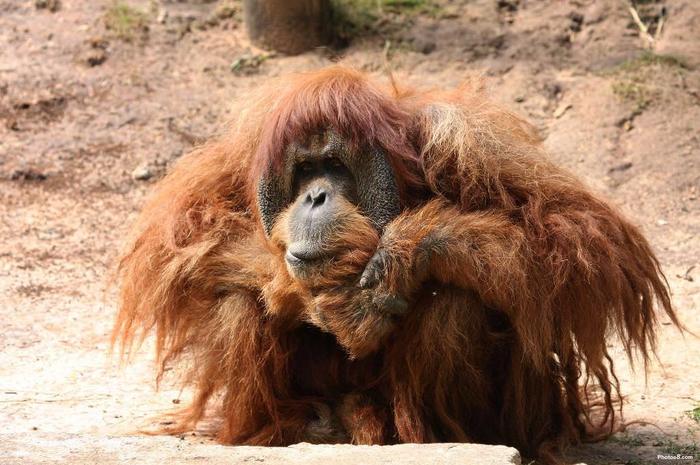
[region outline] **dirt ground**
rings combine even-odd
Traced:
[[[107,276],[125,233],[152,184],[191,146],[214,133],[232,114],[229,102],[242,98],[265,77],[318,68],[338,60],[381,76],[389,65],[401,81],[432,86],[452,86],[474,71],[488,76],[493,96],[533,121],[541,130],[552,157],[622,208],[647,233],[664,267],[681,320],[700,335],[700,1],[644,0],[637,10],[654,41],[650,49],[623,0],[488,0],[386,3],[406,6],[378,9],[369,23],[377,32],[355,40],[344,50],[323,49],[292,57],[268,55],[250,46],[244,31],[240,4],[234,1],[178,0],[128,1],[133,10],[108,0],[0,0],[0,420],[2,434],[31,441],[43,434],[125,435],[151,422],[154,415],[171,409],[189,394],[168,381],[155,393],[149,347],[124,369],[108,356],[108,337],[115,310],[114,294],[106,288]],[[628,403],[625,418],[634,424],[608,441],[570,450],[571,460],[595,463],[638,464],[661,463],[656,454],[691,456],[676,463],[700,462],[700,341],[692,335],[683,335],[662,319],[658,362],[652,367],[647,380],[620,356],[615,360]],[[12,463],[8,449],[0,445],[0,463]],[[210,441],[197,433],[186,438],[190,442]]]

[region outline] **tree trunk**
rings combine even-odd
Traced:
[[[245,21],[250,39],[255,45],[268,49],[290,54],[296,54],[328,43],[332,37],[331,8],[329,0],[244,0]]]

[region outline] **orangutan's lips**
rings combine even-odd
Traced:
[[[322,251],[302,246],[298,246],[297,244],[292,244],[288,249],[285,255],[286,262],[291,266],[295,268],[311,265],[322,261],[326,256]]]

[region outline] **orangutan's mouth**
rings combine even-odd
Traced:
[[[293,268],[301,268],[315,265],[321,262],[328,257],[328,254],[324,251],[314,247],[310,247],[308,244],[297,242],[289,246],[285,255],[285,259],[288,265]]]

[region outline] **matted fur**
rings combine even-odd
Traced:
[[[677,324],[663,275],[646,239],[618,211],[588,191],[579,181],[547,160],[533,127],[485,98],[480,81],[472,80],[452,92],[439,92],[381,86],[357,71],[336,67],[269,83],[255,99],[248,96],[238,119],[224,135],[185,156],[159,185],[141,214],[131,244],[119,262],[121,304],[113,335],[126,351],[153,330],[160,369],[181,361],[191,368],[184,382],[193,387],[196,397],[172,432],[195,427],[214,397],[222,423],[217,436],[224,443],[284,445],[303,440],[365,443],[479,441],[515,445],[525,454],[547,458],[565,445],[605,437],[618,425],[619,386],[606,345],[609,336],[618,336],[628,353],[647,361],[655,348],[655,303]],[[281,215],[270,239],[263,235],[253,195],[260,175],[281,165],[285,145],[325,128],[332,128],[358,148],[371,144],[386,150],[400,186],[404,210],[379,237],[363,214],[348,206],[346,227],[337,231],[338,259],[311,283],[292,279],[284,265],[285,215]],[[354,287],[377,247],[386,252],[387,276],[375,291]],[[410,304],[404,316],[383,315],[373,307],[374,291],[405,296]]]

